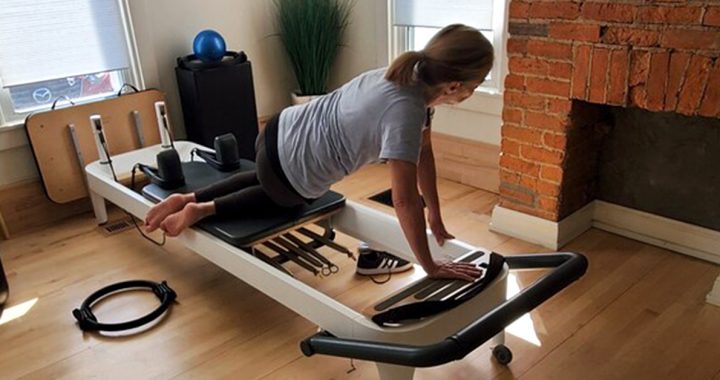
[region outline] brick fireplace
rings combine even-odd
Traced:
[[[595,199],[597,167],[597,140],[602,127],[588,127],[588,109],[581,107],[582,102],[714,118],[720,116],[720,20],[720,4],[716,1],[642,0],[612,1],[569,1],[511,0],[509,7],[508,73],[505,83],[500,169],[500,209],[558,223],[582,209]]]

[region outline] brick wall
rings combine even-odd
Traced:
[[[597,153],[597,140],[603,129],[602,115],[595,110],[582,110],[576,101],[604,104],[711,117],[720,117],[720,18],[720,4],[717,0],[696,1],[664,0],[580,1],[512,0],[510,4],[509,38],[507,47],[509,71],[505,81],[505,87],[500,167],[500,206],[558,222],[594,199],[595,164]]]

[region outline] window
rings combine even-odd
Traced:
[[[0,8],[0,125],[19,122],[30,112],[48,109],[56,99],[69,99],[76,103],[108,97],[117,93],[125,82],[137,84],[139,76],[135,69],[129,28],[123,0],[49,0],[37,1],[15,0],[2,0],[4,4]]]
[[[505,40],[505,16],[506,0],[501,0],[391,0],[391,57],[396,57],[407,50],[421,50],[435,33],[445,26],[454,23],[462,23],[479,29],[483,34],[494,46],[496,59],[492,70],[478,91],[498,92],[502,90],[503,61]]]

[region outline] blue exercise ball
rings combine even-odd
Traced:
[[[222,36],[216,31],[208,29],[202,31],[197,34],[193,42],[193,52],[201,61],[218,61],[222,59],[226,52],[226,45]]]

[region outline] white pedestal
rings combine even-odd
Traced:
[[[712,304],[716,306],[720,306],[720,275],[716,280],[713,288],[707,296],[706,299],[707,303]]]

